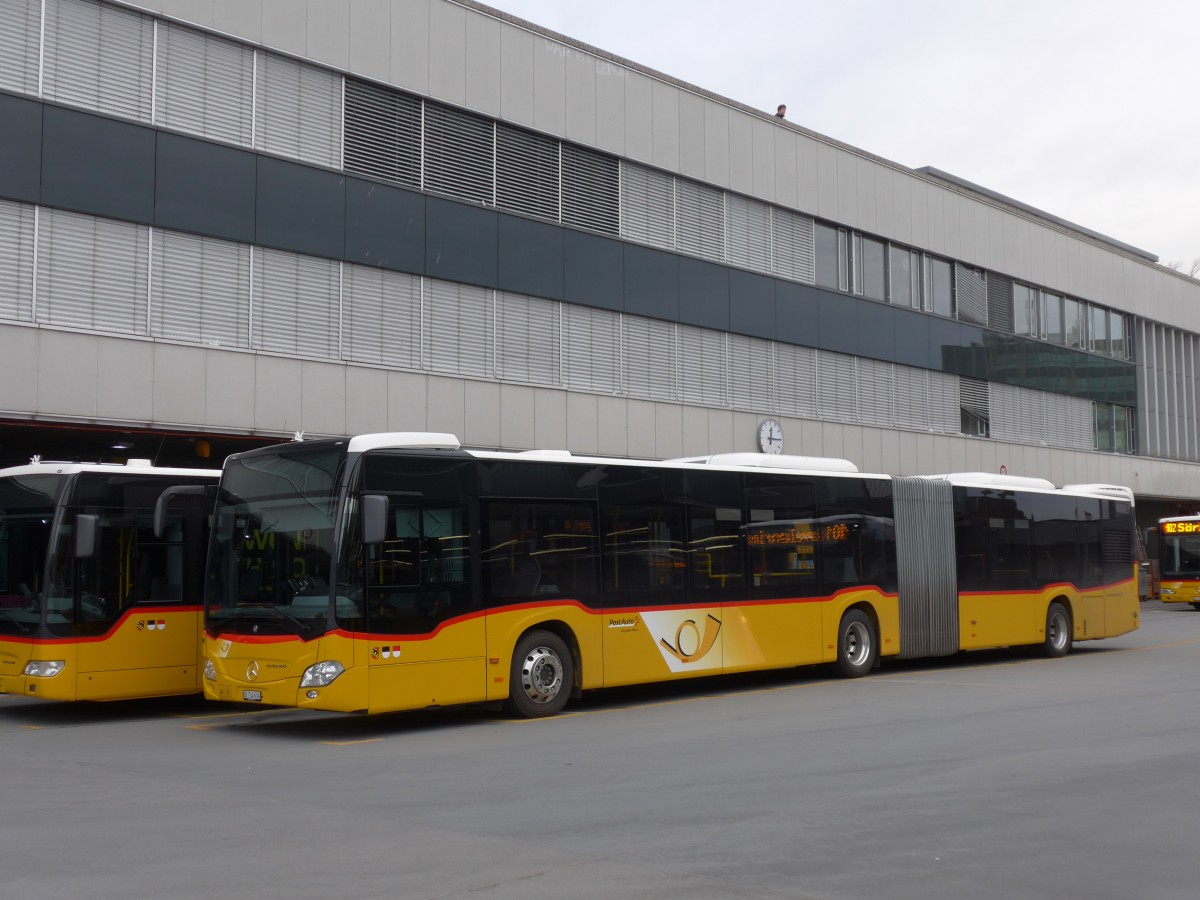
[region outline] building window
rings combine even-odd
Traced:
[[[1123,314],[1109,310],[1109,343],[1110,355],[1119,359],[1131,359],[1130,344],[1127,339],[1127,320]]]
[[[883,242],[855,233],[853,247],[854,253],[853,260],[855,281],[854,292],[873,300],[886,301],[886,265],[885,246]]]
[[[1091,327],[1090,332],[1091,348],[1099,353],[1108,354],[1109,350],[1108,327],[1109,311],[1102,307],[1092,306],[1090,310],[1091,316]]]
[[[818,286],[836,290],[847,290],[847,234],[845,230],[835,228],[818,222],[814,229],[814,235],[816,262],[816,282]]]
[[[1053,293],[1042,291],[1041,296],[1042,320],[1042,337],[1049,342],[1060,345],[1064,343],[1063,314],[1062,296]]]
[[[1084,307],[1081,302],[1070,298],[1063,298],[1063,329],[1066,345],[1074,349],[1085,349],[1085,332]]]
[[[916,252],[900,246],[893,245],[889,246],[890,302],[895,305],[920,308],[919,276],[919,257]]]
[[[927,311],[947,317],[953,316],[952,268],[949,262],[940,258],[925,255],[925,275],[924,286],[925,290],[924,307]]]

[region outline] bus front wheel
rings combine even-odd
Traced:
[[[1073,637],[1070,613],[1064,605],[1056,601],[1050,604],[1047,613],[1044,642],[1042,648],[1043,655],[1050,658],[1061,658],[1068,654],[1072,646]]]
[[[871,618],[861,610],[851,609],[843,616],[839,627],[838,642],[837,670],[843,677],[852,678],[861,677],[869,673],[874,666],[878,656],[878,647],[877,634]]]
[[[558,635],[548,631],[534,631],[524,636],[516,646],[511,666],[509,699],[506,706],[510,714],[526,718],[549,717],[562,710],[570,696],[574,683],[574,660],[566,644]]]

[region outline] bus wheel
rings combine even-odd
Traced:
[[[1041,653],[1048,658],[1060,658],[1066,656],[1071,649],[1073,640],[1070,614],[1064,605],[1056,601],[1051,603],[1048,609],[1045,630],[1045,637]]]
[[[506,706],[510,714],[526,718],[535,718],[555,715],[565,706],[574,685],[574,661],[564,641],[554,633],[547,631],[534,631],[524,636],[515,649],[510,676],[510,694]]]
[[[1190,604],[1195,610],[1200,610],[1200,602],[1193,602]]]
[[[852,678],[861,677],[869,673],[875,664],[878,653],[877,635],[870,617],[860,610],[853,609],[846,612],[839,625],[837,670],[843,677]]]

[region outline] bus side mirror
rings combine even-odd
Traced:
[[[165,531],[166,514],[169,506],[173,499],[178,496],[201,496],[205,498],[205,503],[210,506],[215,504],[215,493],[211,486],[201,485],[178,485],[167,488],[159,495],[155,505],[153,523],[153,532],[156,539],[161,539]]]
[[[362,540],[365,546],[383,543],[386,539],[387,535],[389,501],[387,496],[381,495],[368,494],[361,497],[361,514]]]
[[[81,514],[76,515],[75,530],[75,557],[80,558],[91,558],[95,554],[99,516],[92,514]]]

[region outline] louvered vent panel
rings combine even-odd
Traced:
[[[614,394],[620,392],[620,315],[615,312],[571,304],[563,304],[563,352],[566,383],[567,388]]]
[[[761,272],[771,272],[771,213],[769,205],[730,193],[726,198],[728,261],[733,264]]]
[[[340,284],[338,262],[267,249],[255,249],[252,318],[254,348],[299,356],[333,359],[338,358]]]
[[[680,399],[685,402],[710,406],[725,407],[729,405],[728,390],[727,335],[721,332],[681,324],[678,329],[680,368]]]
[[[36,94],[38,87],[38,69],[40,22],[40,0],[0,0],[0,89],[29,94]]]
[[[421,364],[421,277],[371,267],[346,265],[343,274],[342,329],[342,354],[345,359],[399,368],[418,369]]]
[[[769,411],[774,409],[773,374],[774,365],[772,342],[735,334],[729,334],[729,342],[731,399],[733,407],[740,410]]]
[[[499,208],[522,213],[551,221],[557,221],[559,217],[559,191],[560,187],[559,144],[557,140],[498,123],[496,136],[497,144],[497,170],[496,201]]]
[[[816,351],[810,348],[778,343],[775,348],[775,367],[776,399],[780,413],[808,417],[817,417],[816,378]]]
[[[146,290],[147,286],[148,234],[146,227],[43,208],[41,212],[38,243],[37,298],[36,318],[39,322],[98,331],[143,335],[147,332]]]
[[[616,236],[619,232],[619,164],[617,159],[573,145],[564,143],[562,147],[562,193],[561,216],[564,224]]]
[[[1073,449],[1092,450],[1095,445],[1094,413],[1092,401],[1051,393],[1043,393],[1046,428],[1040,439],[1049,445]]]
[[[955,284],[958,315],[959,319],[983,325],[988,325],[987,283],[982,272],[956,262],[954,266]]]
[[[676,245],[680,251],[718,262],[725,261],[725,200],[723,191],[699,183],[680,178],[676,180],[675,193]]]
[[[150,122],[152,109],[153,19],[125,9],[93,0],[47,0],[43,88],[46,99],[79,106],[95,111]]]
[[[507,293],[497,293],[497,378],[527,382],[539,385],[557,385],[560,381],[560,303]]]
[[[893,390],[894,380],[893,376],[894,364],[865,358],[859,358],[857,366],[858,407],[862,421],[867,424],[883,427],[893,426],[895,401]]]
[[[771,209],[773,245],[773,272],[783,277],[810,284],[815,283],[815,264],[814,219],[800,214],[774,207]]]
[[[989,402],[990,414],[989,425],[991,438],[1021,443],[1022,390],[1013,386],[999,383],[992,383],[989,388]]]
[[[424,190],[476,203],[492,205],[494,201],[494,122],[485,118],[432,103],[427,103],[425,109]]]
[[[823,351],[816,351],[816,376],[818,413],[821,418],[848,421],[857,421],[859,416],[856,392],[857,375],[854,357],[842,354]]]
[[[676,326],[672,323],[632,316],[624,316],[622,322],[624,375],[623,382],[627,393],[632,397],[656,400],[676,400]]]
[[[430,370],[455,374],[489,377],[493,376],[494,318],[495,314],[493,292],[489,289],[431,279],[426,282],[424,314],[427,353],[426,364]]]
[[[622,161],[621,166],[621,235],[630,240],[666,249],[674,249],[674,180],[670,175]]]
[[[328,71],[269,53],[259,53],[256,104],[255,146],[267,152],[329,167],[341,167],[341,78]]]
[[[931,371],[928,374],[930,419],[926,427],[934,431],[947,434],[960,434],[961,428],[959,377]]]
[[[930,427],[930,413],[927,371],[922,369],[899,365],[895,365],[893,370],[894,400],[894,422],[897,427],[926,430]]]
[[[347,78],[345,101],[345,169],[412,188],[420,188],[421,118],[421,104],[418,99],[401,93]]]
[[[249,47],[170,23],[161,23],[159,27],[155,113],[156,124],[212,139],[249,146],[253,141],[252,126],[254,71],[254,51]]]
[[[156,337],[223,347],[249,348],[250,252],[248,245],[157,229],[153,236],[153,253],[151,311],[151,334]]]
[[[988,323],[993,328],[1010,333],[1014,330],[1013,309],[1013,280],[989,271],[987,275],[987,289]]]
[[[29,322],[32,318],[32,295],[34,252],[35,210],[33,206],[0,200],[0,318]]]

